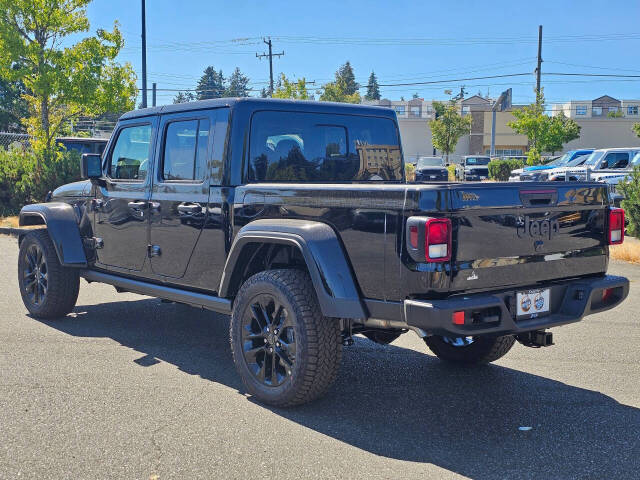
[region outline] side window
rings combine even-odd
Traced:
[[[624,168],[628,166],[629,162],[629,154],[626,152],[617,152],[613,162],[610,160],[608,163],[608,168]]]
[[[206,174],[209,131],[209,119],[177,121],[167,124],[164,145],[163,168],[163,179],[168,181],[177,180],[202,180]]]
[[[146,178],[149,166],[149,159],[150,143],[152,128],[150,124],[140,125],[122,128],[119,133],[108,164],[108,172],[110,177],[117,180],[126,180],[141,181]]]
[[[211,185],[220,185],[222,182],[225,147],[227,136],[229,113],[229,108],[218,108],[216,114],[214,134],[214,145],[209,168],[211,172]]]

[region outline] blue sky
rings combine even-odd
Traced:
[[[320,84],[330,80],[340,64],[350,59],[359,82],[366,83],[369,73],[374,70],[381,84],[414,82],[528,72],[534,72],[537,49],[537,27],[543,24],[543,72],[574,72],[640,74],[640,1],[483,1],[337,1],[309,2],[253,1],[147,0],[147,56],[148,86],[157,81],[159,89],[192,88],[206,66],[211,65],[228,75],[237,65],[251,80],[251,87],[258,90],[268,83],[268,62],[254,57],[266,48],[259,37],[272,36],[275,53],[284,50],[286,56],[274,59],[274,72],[283,72],[289,77],[305,77]],[[110,28],[115,20],[119,20],[126,42],[119,60],[131,62],[141,80],[140,0],[95,0],[87,10],[93,28]],[[464,84],[469,94],[489,92],[493,97],[511,85],[515,104],[533,101],[534,74],[530,76],[485,80],[454,81],[439,85],[382,87],[382,96],[391,99],[410,98],[414,92],[427,99],[442,99],[446,88],[457,90]],[[619,98],[640,98],[640,78],[634,80],[558,77],[547,76],[542,78],[547,100],[551,103],[573,99],[591,99],[606,94]],[[176,92],[160,91],[157,103],[170,103]]]

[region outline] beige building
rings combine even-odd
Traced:
[[[561,112],[575,120],[581,127],[580,138],[566,144],[564,150],[583,148],[640,147],[640,140],[632,130],[633,123],[640,122],[640,100],[620,100],[606,95],[590,101],[577,100],[551,106],[552,115],[557,115]],[[414,99],[407,101],[392,101],[384,99],[376,102],[367,102],[394,109],[397,115],[402,139],[402,146],[405,159],[413,160],[420,156],[442,155],[442,152],[435,151],[432,143],[430,123],[435,117],[433,102],[422,99]],[[472,125],[470,134],[462,137],[458,143],[455,151],[450,156],[450,162],[457,162],[463,155],[488,154],[490,150],[492,118],[491,107],[494,101],[476,95],[459,102],[461,115],[472,115]],[[516,134],[507,124],[514,119],[511,111],[496,112],[495,155],[500,156],[526,155],[528,147],[527,136]],[[515,104],[510,110],[521,107]]]

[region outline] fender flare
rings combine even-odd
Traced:
[[[19,225],[24,226],[45,224],[49,235],[54,245],[60,264],[66,267],[87,267],[87,261],[78,225],[76,214],[73,207],[69,204],[61,202],[52,202],[26,205],[22,208],[19,215]]]
[[[286,244],[299,249],[306,263],[323,315],[330,317],[357,319],[367,318],[353,274],[342,245],[335,232],[329,225],[315,221],[287,219],[260,219],[245,225],[236,236],[230,250],[220,283],[219,297],[229,297],[233,275],[244,248],[250,244]]]

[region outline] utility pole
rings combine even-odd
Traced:
[[[270,85],[269,94],[272,98],[274,89],[273,70],[273,66],[272,62],[274,55],[279,57],[284,55],[284,51],[276,54],[272,53],[272,42],[270,36],[268,40],[263,38],[263,42],[268,45],[268,49],[269,53],[265,55],[265,53],[261,54],[255,53],[257,58],[269,57],[270,81]]]
[[[146,19],[145,4],[145,0],[141,0],[142,14],[142,35],[141,33],[142,41],[142,108],[147,108],[147,83],[146,60]]]
[[[541,55],[542,49],[542,25],[539,25],[538,48],[537,60],[536,77],[536,104],[540,96],[541,88],[541,67],[542,59]]]
[[[155,107],[156,105],[156,101],[157,85],[154,81],[152,84],[152,106]]]

